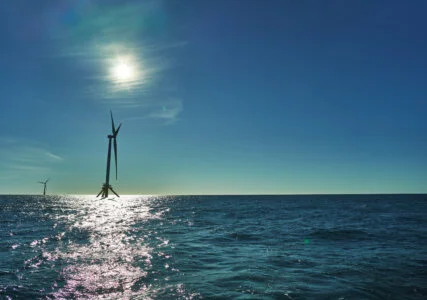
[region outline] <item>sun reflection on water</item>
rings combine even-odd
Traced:
[[[53,294],[53,298],[64,298],[75,297],[80,298],[93,297],[106,294],[111,298],[124,298],[134,295],[144,296],[144,300],[149,298],[150,285],[145,283],[145,279],[152,266],[153,248],[146,239],[150,238],[150,230],[140,235],[141,228],[146,221],[161,217],[150,212],[150,197],[143,197],[125,196],[115,200],[94,200],[93,196],[69,197],[67,204],[69,211],[67,219],[67,241],[65,247],[57,248],[54,254],[49,254],[67,263],[66,267],[62,269],[58,283],[59,289]],[[164,239],[162,243],[168,243]]]

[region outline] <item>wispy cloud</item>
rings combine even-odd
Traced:
[[[51,158],[57,161],[62,161],[65,159],[63,158],[58,155],[56,155],[50,152],[46,151],[45,154],[46,155]]]
[[[182,102],[179,100],[174,100],[165,103],[162,105],[160,110],[156,110],[151,113],[150,113],[149,117],[152,118],[157,118],[161,119],[166,120],[167,124],[175,123],[178,119],[178,115],[182,112],[183,108]]]
[[[1,167],[0,176],[6,178],[12,178],[21,174],[26,175],[30,172],[44,175],[49,172],[52,171],[56,164],[61,162],[65,159],[58,154],[54,154],[51,150],[37,142],[33,141],[28,141],[18,138],[0,137],[0,165]]]
[[[138,116],[132,116],[124,118],[123,120],[129,120],[127,121],[146,119],[156,119],[164,122],[165,125],[173,124],[179,120],[179,116],[183,109],[182,101],[178,99],[172,100],[166,100],[156,103],[151,103],[151,105],[144,105],[146,112]]]
[[[83,92],[85,96],[108,106],[128,109],[132,117],[154,118],[167,120],[176,119],[182,111],[182,103],[167,110],[161,109],[170,106],[167,99],[179,97],[174,89],[170,89],[171,81],[163,80],[174,67],[173,55],[174,51],[178,51],[187,45],[187,41],[175,40],[170,38],[173,26],[165,8],[165,2],[160,0],[150,0],[146,1],[129,1],[125,3],[84,1],[77,3],[72,1],[66,9],[68,16],[65,20],[63,5],[49,14],[52,23],[49,27],[55,29],[51,34],[58,47],[59,53],[62,57],[75,60],[82,70],[81,75],[87,78],[87,84]],[[122,58],[126,58],[135,76],[124,81],[117,80],[111,75],[117,61]]]
[[[45,172],[50,170],[50,168],[45,166],[27,165],[13,164],[9,164],[6,166],[8,166],[10,170],[19,171],[30,171],[41,172]]]

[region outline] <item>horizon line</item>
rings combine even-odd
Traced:
[[[427,192],[391,192],[387,193],[276,193],[245,194],[244,193],[240,194],[236,193],[237,194],[121,194],[121,196],[176,196],[313,196],[336,195],[338,196],[343,195],[347,196],[356,195],[427,195]],[[44,196],[66,196],[64,195],[74,196],[89,196],[93,195],[96,196],[96,194],[74,193],[53,193]],[[42,194],[24,194],[26,193],[18,194],[1,194],[0,192],[0,196],[20,196],[24,195],[29,196],[43,196]]]

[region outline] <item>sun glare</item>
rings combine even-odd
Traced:
[[[117,83],[129,83],[136,80],[137,76],[136,67],[134,63],[132,63],[132,60],[120,57],[115,60],[112,65],[111,72],[112,79]]]
[[[114,74],[117,79],[122,80],[126,80],[131,78],[133,73],[132,70],[132,69],[128,64],[124,63],[119,63],[114,69]]]

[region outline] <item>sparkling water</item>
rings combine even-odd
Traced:
[[[191,299],[400,299],[427,299],[427,195],[353,195],[289,196],[123,196],[119,198],[99,200],[93,196],[4,196],[0,197],[0,299]]]

